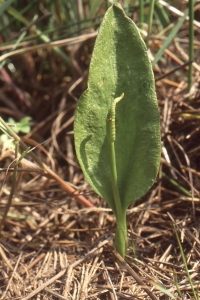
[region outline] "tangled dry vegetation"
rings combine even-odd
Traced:
[[[47,299],[172,299],[157,288],[159,284],[174,295],[176,299],[194,299],[184,266],[174,228],[175,223],[194,287],[198,292],[200,279],[200,252],[199,229],[200,207],[199,199],[200,177],[200,106],[200,43],[197,39],[200,35],[200,27],[196,26],[195,55],[193,78],[193,88],[188,96],[187,79],[188,66],[179,67],[188,60],[188,24],[186,20],[177,37],[165,53],[161,62],[154,68],[161,121],[162,139],[163,145],[160,171],[156,183],[147,195],[128,209],[128,223],[129,247],[125,263],[114,250],[113,239],[115,228],[115,220],[111,211],[103,200],[94,193],[85,181],[76,159],[73,141],[73,129],[74,111],[78,98],[86,87],[88,67],[96,34],[95,32],[85,32],[83,36],[66,42],[62,49],[70,55],[72,64],[64,69],[62,59],[57,56],[50,47],[28,51],[21,55],[9,57],[16,70],[13,74],[6,67],[0,70],[0,84],[1,114],[5,121],[8,116],[13,116],[18,120],[24,116],[31,116],[34,123],[30,132],[22,138],[25,143],[35,148],[34,153],[74,190],[76,194],[84,196],[94,207],[84,207],[74,194],[67,193],[63,181],[39,168],[28,154],[19,166],[16,186],[10,210],[1,233],[0,246],[0,299]],[[8,200],[12,181],[14,152],[1,147],[1,197],[0,204],[1,216]],[[150,47],[153,54],[158,50],[164,41],[164,36],[151,36]],[[34,46],[29,42],[22,47]],[[120,267],[116,259],[121,262]]]

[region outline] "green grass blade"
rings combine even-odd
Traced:
[[[8,8],[12,3],[14,0],[8,0],[4,2],[0,7],[0,18],[3,14]]]
[[[194,0],[189,0],[189,60],[192,61],[194,60],[194,23],[193,25],[194,19]],[[193,68],[193,64],[191,64],[189,65],[188,80],[188,90],[189,92],[192,86],[192,78]]]
[[[141,0],[139,2],[139,26],[142,30],[143,29],[144,17],[144,2],[145,1]]]
[[[198,300],[198,297],[196,291],[195,291],[193,283],[189,272],[186,260],[182,246],[178,235],[177,229],[175,224],[173,224],[173,226],[176,237],[179,247],[183,263],[184,263],[184,265],[187,276],[188,279],[193,293],[194,298],[197,300]]]
[[[154,60],[153,60],[152,64],[153,68],[161,58],[165,50],[169,45],[174,37],[175,37],[183,23],[184,23],[185,20],[188,15],[188,10],[186,10],[186,12],[184,14],[174,27],[166,40],[163,44],[162,48],[159,50],[155,56]]]
[[[19,43],[23,40],[27,33],[27,31],[24,31],[16,41],[14,45],[9,52],[11,52],[16,49]],[[0,69],[6,64],[7,60],[6,59],[4,60],[0,63]]]
[[[127,14],[128,12],[128,8],[130,4],[130,0],[124,0],[124,9],[126,12]]]
[[[153,281],[151,281],[149,282],[164,294],[170,297],[170,299],[176,299],[176,297],[170,292],[165,288],[159,284]]]
[[[29,26],[30,24],[23,15],[14,8],[13,7],[9,7],[7,11],[9,11],[7,12],[17,20],[24,24],[24,25]]]
[[[170,21],[166,11],[165,10],[157,1],[155,4],[155,8],[154,12],[157,18],[158,20],[159,18],[160,24],[161,24],[163,29],[169,26],[171,22]]]
[[[0,130],[10,138],[12,138],[12,137],[8,131],[7,132],[6,128],[2,127],[4,126],[0,124]]]
[[[23,23],[24,25],[29,26],[30,24],[17,10],[12,7],[9,7],[8,10],[9,14],[10,14],[14,17],[19,21]],[[53,47],[53,49],[66,63],[71,64],[71,60],[61,49],[57,47]],[[48,36],[47,36],[42,33],[43,32],[38,29],[36,29],[36,33],[39,35],[40,39],[47,43],[52,41],[51,40]]]
[[[110,6],[110,4],[109,0],[105,0],[106,8],[108,9]]]
[[[163,172],[162,171],[162,176],[164,177],[172,184],[176,187],[182,192],[186,195],[190,197],[192,197],[191,193],[185,189],[185,188],[180,185],[174,180],[168,176]]]
[[[18,165],[27,154],[30,150],[32,148],[28,147],[26,147],[28,148],[24,151],[22,153],[16,164]]]
[[[61,8],[63,12],[65,12],[68,17],[69,24],[70,23],[77,23],[79,21],[78,18],[77,13],[76,2],[73,0],[71,0],[66,2],[62,1],[61,2],[61,6],[62,6]]]
[[[22,15],[26,12],[31,10],[33,5],[39,0],[32,0],[28,5],[21,10],[20,9],[20,14]],[[12,18],[12,20],[8,20],[10,21],[5,25],[1,27],[3,28],[0,28],[0,32],[2,33],[8,28],[10,28],[13,23],[14,21],[15,23],[15,18]]]
[[[182,298],[182,294],[179,286],[178,281],[177,275],[175,270],[173,268],[173,276],[175,285],[179,296]]]
[[[153,17],[154,8],[155,0],[151,0],[150,3],[150,11],[148,25],[148,32],[146,42],[147,47],[148,49],[148,45],[150,37],[152,25]]]
[[[96,17],[95,16],[96,12],[101,4],[102,0],[96,0],[92,1],[89,14],[88,17],[88,19]]]

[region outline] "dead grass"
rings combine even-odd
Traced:
[[[31,131],[22,139],[31,146],[45,142],[33,152],[39,157],[55,172],[95,206],[91,208],[84,208],[73,196],[66,193],[59,184],[47,174],[30,164],[31,159],[19,167],[18,180],[13,202],[1,234],[0,255],[0,299],[75,299],[170,299],[157,288],[156,284],[162,285],[178,299],[194,299],[191,290],[181,257],[173,226],[175,221],[195,289],[199,290],[200,274],[200,252],[199,229],[200,206],[199,199],[200,177],[200,109],[200,92],[199,41],[195,43],[194,87],[190,95],[187,95],[187,66],[167,75],[170,70],[179,66],[187,60],[188,47],[187,32],[176,40],[165,53],[163,61],[154,69],[161,120],[163,148],[161,166],[157,181],[149,193],[128,209],[129,246],[125,264],[117,255],[113,246],[113,239],[115,228],[115,220],[111,211],[103,200],[98,198],[84,180],[76,159],[73,143],[73,116],[77,99],[86,87],[87,71],[95,38],[86,39],[73,46],[69,45],[67,50],[72,59],[73,67],[63,67],[63,61],[56,56],[50,48],[30,51],[22,55],[10,58],[17,71],[12,73],[6,68],[1,70],[1,85],[0,96],[2,104],[0,110],[4,118],[11,115],[18,119],[26,115],[32,116],[34,123]],[[13,153],[1,149],[1,167],[0,180],[4,184],[1,189],[0,211],[3,211],[8,199],[12,178],[12,168],[6,173],[8,164],[13,160]],[[162,40],[152,36],[151,49],[157,49],[161,46]],[[177,286],[179,287],[182,296],[178,295]],[[166,74],[165,78],[160,79],[162,74]],[[117,260],[122,263],[119,267]]]

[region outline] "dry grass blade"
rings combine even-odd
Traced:
[[[141,277],[136,274],[138,273],[134,272],[134,271],[126,262],[116,251],[113,251],[113,253],[116,258],[119,262],[128,272],[137,282],[137,283],[141,285],[142,289],[144,289],[151,299],[155,300],[159,300],[158,299],[150,290],[146,285],[141,279]]]
[[[29,152],[31,156],[38,165],[51,176],[61,185],[64,189],[75,197],[86,206],[89,207],[93,207],[93,204],[91,203],[84,197],[78,193],[70,186],[63,180],[54,172],[44,163],[32,152]],[[15,139],[15,141],[19,142],[19,145],[25,152],[28,147],[27,146],[19,137],[19,136],[12,131],[0,117],[0,121],[3,125],[8,131],[11,136]]]
[[[43,284],[27,296],[27,297],[21,299],[24,300],[28,300],[32,298],[32,297],[36,295],[41,291],[46,288],[46,287],[54,282],[64,275],[64,274],[66,271],[67,270],[63,270],[59,272],[59,273],[49,280],[44,284]]]
[[[93,38],[97,36],[97,32],[94,32],[89,34],[83,35],[79,37],[72,38],[60,41],[52,42],[47,43],[35,46],[32,46],[20,49],[1,55],[0,59],[0,63],[1,62],[10,57],[21,54],[28,51],[32,51],[36,50],[49,48],[54,47],[61,47],[67,45],[79,43],[88,39]],[[0,51],[5,49],[1,48],[0,47]],[[20,44],[19,45],[20,47]]]
[[[12,281],[14,277],[20,261],[22,254],[21,252],[20,254],[16,264],[11,277],[9,280],[5,290],[1,298],[1,299],[5,299],[6,295],[7,292]]]

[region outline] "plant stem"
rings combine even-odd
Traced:
[[[115,138],[113,138],[112,129],[112,125],[111,123],[110,130],[110,141],[111,165],[111,179],[113,194],[115,206],[115,214],[117,223],[117,227],[115,235],[115,245],[117,250],[120,255],[124,258],[127,248],[127,236],[126,215],[126,210],[122,209],[122,208],[119,191],[118,187],[117,176],[116,160],[115,147]]]
[[[123,210],[122,207],[119,193],[117,179],[116,159],[115,150],[115,143],[113,140],[111,143],[111,178],[113,193],[115,205],[115,212],[117,224],[117,227],[115,235],[115,243],[116,249],[120,255],[124,258],[127,248],[127,236],[126,215],[126,211]]]
[[[122,210],[120,197],[118,188],[117,177],[116,161],[115,148],[115,144],[113,140],[110,145],[111,145],[111,180],[113,193],[115,204],[115,212],[117,219],[120,217]]]
[[[118,218],[117,222],[117,226],[115,234],[115,244],[117,252],[124,258],[126,254],[127,250],[127,243],[128,245],[127,236],[127,232],[126,215],[126,211],[122,211],[121,214],[120,218]]]

